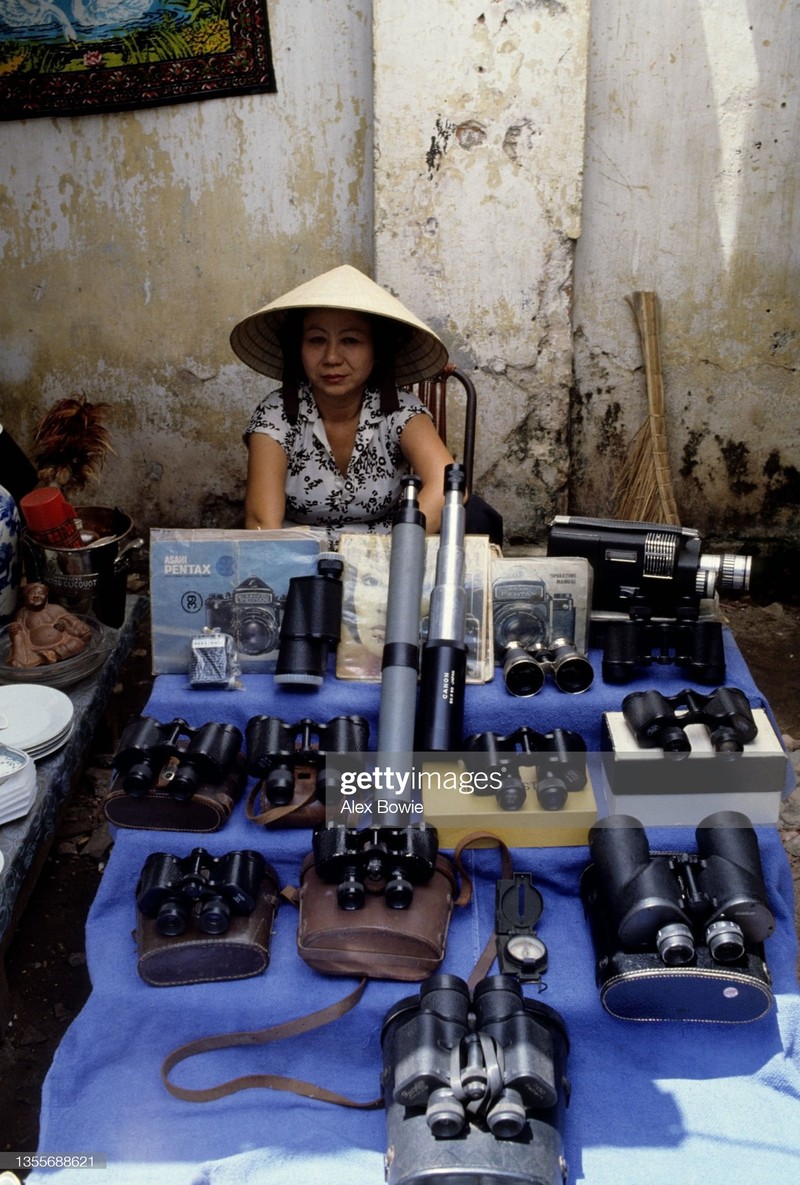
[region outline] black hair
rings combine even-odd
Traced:
[[[369,386],[377,387],[380,393],[380,410],[385,416],[399,408],[395,375],[395,360],[397,352],[410,336],[410,330],[397,322],[371,313],[362,313],[371,325],[374,360],[373,369],[367,381]],[[304,318],[309,309],[298,309],[287,312],[277,333],[283,356],[282,386],[284,413],[291,424],[295,424],[299,413],[299,388],[307,379],[302,365],[301,350]]]

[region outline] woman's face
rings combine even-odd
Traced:
[[[367,317],[357,312],[331,309],[312,309],[304,315],[301,345],[301,357],[303,368],[315,395],[331,398],[361,397],[374,365],[374,353],[372,327]]]

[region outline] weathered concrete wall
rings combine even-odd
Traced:
[[[419,294],[414,309],[438,329],[454,360],[475,380],[479,398],[475,487],[503,512],[509,538],[536,536],[551,513],[567,506],[569,391],[572,379],[571,296],[574,241],[579,233],[589,1],[513,0],[503,4],[465,4],[457,0],[428,0],[424,7],[375,0],[375,253],[378,279],[398,292]]]
[[[613,510],[612,484],[647,406],[637,330],[624,298],[636,290],[656,290],[662,309],[662,352],[671,468],[681,520],[709,537],[791,537],[800,542],[800,433],[798,363],[800,356],[800,213],[798,163],[800,159],[800,4],[795,0],[766,4],[756,0],[652,0],[593,0],[583,234],[576,251],[572,509],[595,514]]]
[[[0,124],[0,418],[27,448],[40,415],[59,398],[83,390],[92,402],[107,401],[116,456],[82,502],[123,505],[143,525],[240,525],[245,460],[241,436],[250,410],[271,383],[237,361],[227,341],[235,321],[301,280],[346,260],[367,270],[371,265],[372,70],[370,8],[357,0],[320,4],[310,0],[273,0],[269,11],[278,93],[79,118],[38,119]]]

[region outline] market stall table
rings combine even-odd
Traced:
[[[155,850],[184,854],[200,844],[214,854],[254,847],[272,864],[284,884],[297,884],[301,860],[311,847],[308,830],[266,830],[247,820],[242,801],[221,831],[205,835],[120,830],[87,924],[87,957],[93,988],[88,1002],[63,1039],[43,1088],[40,1153],[106,1156],[103,1180],[118,1185],[158,1180],[161,1185],[373,1185],[384,1178],[385,1116],[381,1111],[361,1113],[275,1091],[251,1089],[205,1104],[176,1100],[158,1077],[163,1058],[178,1046],[201,1036],[262,1027],[314,1011],[349,994],[356,980],[324,976],[310,969],[297,955],[295,907],[285,904],[277,914],[268,969],[259,978],[165,989],[148,986],[136,975],[135,886],[145,858]],[[606,1015],[594,980],[594,956],[577,886],[588,857],[586,846],[514,849],[514,867],[531,874],[545,901],[537,931],[550,952],[543,999],[563,1016],[569,1033],[571,1098],[563,1126],[570,1181],[591,1185],[721,1183],[738,1185],[796,1179],[800,1114],[800,1018],[791,873],[775,826],[757,828],[775,932],[765,945],[776,1000],[768,1016],[750,1024],[631,1023]],[[361,1100],[373,1099],[380,1089],[382,1019],[393,1004],[416,991],[415,985],[373,979],[355,1009],[325,1028],[270,1046],[221,1050],[183,1063],[173,1074],[181,1086],[207,1086],[249,1073],[287,1073]],[[251,675],[241,691],[194,691],[183,676],[158,677],[145,712],[163,721],[182,716],[195,726],[216,718],[244,727],[252,715],[271,714],[289,721],[358,712],[369,718],[374,748],[379,687],[327,678],[319,692],[297,693],[277,688],[269,675]],[[561,726],[582,731],[590,750],[599,748],[601,712],[618,708],[622,691],[599,680],[599,654],[591,655],[597,674],[591,691],[571,697],[548,685],[534,701],[509,697],[500,680],[467,691],[465,731],[509,732],[525,722],[542,731]],[[500,869],[496,849],[468,853],[475,889],[470,906],[454,911],[443,970],[467,978],[494,925],[494,885]],[[728,683],[743,688],[754,706],[765,706],[727,630]],[[84,1181],[81,1172],[62,1167],[54,1174],[36,1169],[30,1181]],[[692,838],[678,829],[650,836],[652,841],[683,846]],[[665,695],[685,685],[674,673],[658,677]]]

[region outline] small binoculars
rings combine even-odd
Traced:
[[[326,725],[307,718],[291,725],[275,717],[263,716],[251,717],[246,726],[246,738],[249,773],[263,779],[266,798],[276,806],[286,805],[293,799],[296,767],[309,767],[317,771],[317,799],[325,801],[328,792],[338,789],[338,773],[326,769],[326,755],[333,753],[362,753],[366,751],[369,734],[369,724],[363,717],[352,715],[334,717]]]
[[[155,919],[157,931],[164,937],[175,937],[185,933],[191,917],[203,933],[214,935],[225,933],[229,925],[231,914],[246,915],[253,911],[261,883],[267,871],[266,863],[260,854],[252,850],[235,851],[219,857],[213,857],[199,847],[183,858],[161,852],[151,853],[144,864],[136,890],[137,907],[145,917]]]
[[[353,911],[364,907],[367,891],[383,893],[387,905],[393,909],[408,909],[412,902],[414,887],[430,880],[435,870],[438,851],[438,834],[435,828],[421,824],[397,829],[377,826],[361,829],[349,828],[342,824],[334,824],[316,829],[312,838],[313,856],[317,873],[324,882],[337,885],[337,900],[341,909]]]
[[[440,1179],[444,1182],[553,1182],[562,1179],[563,1159],[559,1125],[569,1089],[565,1071],[569,1042],[562,1017],[551,1006],[523,997],[518,981],[506,974],[483,978],[471,992],[462,978],[438,973],[422,984],[418,995],[401,1000],[387,1012],[382,1026],[383,1076],[388,1135],[387,1182],[420,1184]]]
[[[622,713],[641,748],[661,748],[665,755],[678,759],[684,758],[691,750],[691,743],[684,730],[687,725],[698,723],[706,725],[715,753],[734,759],[757,734],[757,728],[749,702],[741,689],[724,686],[707,695],[691,689],[685,689],[670,697],[666,697],[656,690],[632,693],[622,700]],[[676,706],[687,709],[680,715],[675,713]]]
[[[177,800],[189,800],[201,784],[209,783],[218,785],[235,769],[242,749],[243,735],[234,725],[212,722],[195,729],[179,717],[168,723],[161,723],[149,716],[139,716],[130,721],[123,732],[111,764],[126,793],[134,797],[142,797],[157,784],[166,764],[171,762],[171,768],[162,775],[170,794]]]
[[[506,645],[503,654],[503,678],[507,690],[515,696],[526,697],[536,695],[544,685],[546,675],[550,674],[559,691],[575,694],[583,693],[591,686],[594,676],[593,668],[587,657],[577,649],[571,641],[559,637],[549,647],[537,642],[528,648],[512,638]]]
[[[719,622],[704,620],[683,620],[656,622],[639,617],[628,620],[606,622],[602,669],[603,680],[612,683],[628,682],[636,677],[638,668],[654,665],[673,665],[684,670],[696,683],[719,684],[724,680],[726,668],[722,627]]]
[[[732,810],[710,814],[696,828],[697,853],[651,854],[643,824],[629,815],[616,815],[600,819],[589,832],[589,845],[598,889],[592,907],[603,914],[623,951],[654,951],[666,966],[682,966],[694,962],[698,946],[705,946],[715,963],[733,964],[744,958],[749,947],[761,942],[773,932],[775,923],[768,902],[756,835],[748,817]]]
[[[556,810],[564,807],[569,791],[581,790],[586,785],[586,747],[583,738],[576,732],[557,728],[544,735],[526,726],[522,726],[504,737],[491,732],[477,733],[463,742],[466,753],[485,754],[489,768],[500,773],[501,783],[497,790],[493,779],[486,789],[474,790],[480,797],[494,793],[501,809],[511,811],[520,810],[526,801],[527,792],[520,775],[522,765],[536,768],[536,793],[540,806],[546,810]]]

